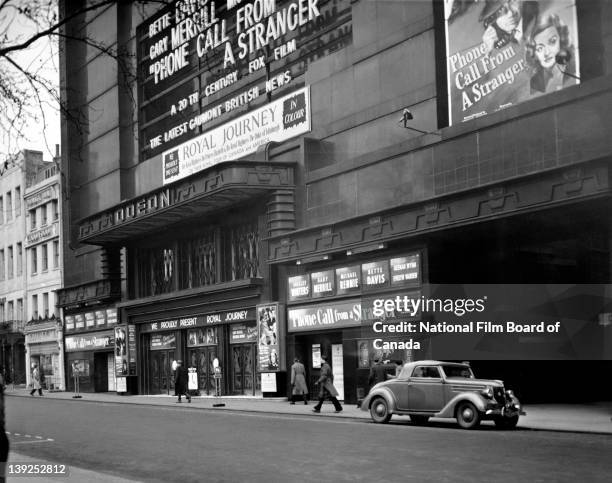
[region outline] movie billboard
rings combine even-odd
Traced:
[[[506,0],[445,0],[447,70],[450,124],[454,124],[486,115],[535,97],[562,89],[579,83],[579,54],[575,0],[540,0],[536,1]]]

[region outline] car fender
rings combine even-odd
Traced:
[[[383,386],[378,388],[374,387],[368,394],[364,399],[361,405],[361,410],[365,411],[369,411],[372,400],[376,397],[383,397],[386,401],[388,405],[389,411],[392,415],[395,411],[396,407],[396,402],[395,397],[392,392],[387,388]]]
[[[474,392],[464,392],[457,395],[446,404],[442,410],[435,414],[435,417],[450,418],[455,418],[455,409],[460,402],[467,401],[472,402],[479,412],[486,412],[486,400],[480,395]]]

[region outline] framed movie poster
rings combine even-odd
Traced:
[[[259,304],[256,309],[257,316],[258,358],[258,371],[263,372],[270,372],[285,370],[284,353],[284,344],[281,343],[281,333],[282,329],[280,305],[277,303]]]
[[[577,23],[575,0],[499,0],[495,1],[469,0],[444,0],[445,12],[449,113],[451,124],[467,121],[505,108],[541,95],[556,91],[579,83],[579,57]]]

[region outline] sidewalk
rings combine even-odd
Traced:
[[[518,427],[527,429],[612,434],[612,401],[599,403],[585,404],[538,404],[525,406],[526,416],[520,416]],[[221,411],[242,411],[294,415],[313,415],[311,411],[313,402],[307,406],[297,401],[295,405],[290,405],[286,398],[261,398],[237,396],[225,396],[220,398],[208,397],[193,397],[191,405],[184,399],[182,405],[185,409],[195,409]],[[118,395],[114,393],[82,393],[82,399],[74,399],[71,392],[45,392],[43,397],[51,399],[61,399],[76,403],[84,403],[99,402],[159,406],[178,406],[175,396],[142,396]],[[359,410],[355,405],[344,405],[344,410],[337,414],[333,412],[333,405],[326,403],[318,417],[328,417],[370,420],[369,412]],[[5,394],[10,397],[40,397],[29,395],[29,390],[17,388],[13,390],[7,389]],[[397,420],[409,420],[405,417],[397,417]],[[221,407],[214,407],[213,404],[225,404]],[[432,421],[450,421],[432,419]]]

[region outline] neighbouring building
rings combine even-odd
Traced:
[[[409,360],[432,358],[470,361],[478,375],[505,379],[525,401],[612,398],[611,387],[595,383],[612,369],[610,200],[612,68],[612,5],[603,0],[505,1],[266,0],[218,2],[180,0],[166,7],[123,2],[82,14],[66,25],[61,62],[64,101],[79,121],[63,120],[62,140],[67,186],[64,263],[66,280],[58,301],[65,313],[66,368],[78,366],[84,390],[172,394],[172,360],[184,359],[200,394],[286,395],[289,389],[288,370],[295,356],[305,361],[312,395],[324,355],[328,356],[343,400],[355,403],[367,390],[368,371],[374,359]],[[120,63],[92,45],[73,39],[83,33],[133,54]],[[75,14],[85,2],[59,2],[62,16]]]
[[[23,249],[23,255],[19,254],[19,267],[25,274],[27,310],[25,327],[26,367],[30,368],[35,364],[39,367],[46,388],[50,390],[65,390],[63,325],[60,312],[57,306],[57,292],[62,286],[62,228],[61,204],[62,194],[61,161],[58,145],[54,161],[27,166],[23,201],[25,217],[25,237]]]

